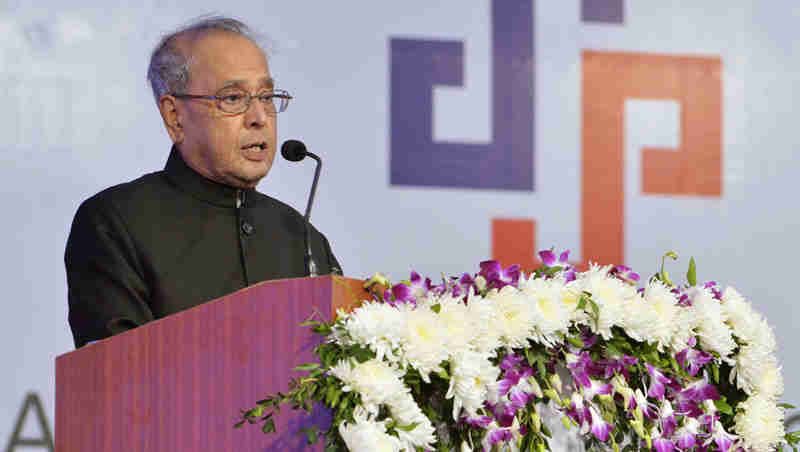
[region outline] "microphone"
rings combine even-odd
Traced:
[[[306,243],[305,260],[306,268],[309,276],[314,277],[318,275],[317,265],[313,258],[311,246],[310,227],[310,216],[314,198],[321,170],[322,163],[320,158],[316,155],[308,151],[304,143],[298,140],[287,140],[281,147],[281,154],[287,161],[298,162],[308,156],[316,161],[316,165],[314,177],[305,213],[305,239]],[[333,273],[341,274],[341,270],[337,268],[332,268]]]

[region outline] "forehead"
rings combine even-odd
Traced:
[[[192,59],[190,74],[190,87],[194,88],[216,90],[228,86],[238,86],[254,88],[266,84],[272,84],[267,59],[263,51],[254,43],[243,36],[228,32],[213,32],[201,36],[188,43],[188,53]]]

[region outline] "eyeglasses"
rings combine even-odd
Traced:
[[[172,94],[173,97],[184,99],[208,99],[215,100],[217,108],[223,112],[230,114],[240,114],[246,112],[249,108],[253,99],[257,98],[265,108],[268,115],[274,116],[278,113],[284,112],[288,106],[289,100],[293,98],[287,91],[281,90],[265,90],[253,95],[243,90],[235,89],[225,89],[215,95]]]

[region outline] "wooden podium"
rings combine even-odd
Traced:
[[[261,432],[260,424],[232,428],[240,417],[240,410],[250,408],[265,395],[286,390],[292,368],[312,360],[312,349],[319,341],[308,327],[297,326],[317,310],[325,320],[331,319],[338,308],[348,308],[369,296],[361,288],[361,281],[333,276],[264,282],[65,354],[56,358],[56,452],[130,452],[323,450],[322,439],[313,450],[297,432],[300,428],[315,424],[323,426],[328,418],[324,411],[309,416],[285,406],[275,421],[277,432],[267,435]]]

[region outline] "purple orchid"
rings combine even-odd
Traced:
[[[552,268],[555,267],[560,267],[566,282],[570,282],[576,279],[575,267],[568,261],[570,251],[566,250],[563,252],[556,258],[556,254],[553,249],[550,250],[541,250],[538,254],[544,266]]]
[[[664,399],[665,389],[665,385],[672,385],[672,380],[667,377],[656,368],[648,363],[645,363],[646,367],[651,378],[651,383],[647,395],[650,397],[660,401]]]
[[[610,431],[614,430],[614,426],[603,419],[595,406],[589,406],[589,408],[591,419],[591,431],[597,439],[604,442],[609,440]]]
[[[607,395],[612,393],[613,388],[612,384],[606,383],[602,383],[594,379],[590,379],[590,384],[582,389],[583,395],[586,400],[592,400],[595,396],[600,395]]]
[[[615,277],[627,283],[635,286],[640,280],[640,275],[636,273],[629,267],[622,265],[617,265],[609,271],[608,275]]]
[[[557,259],[555,251],[552,249],[548,250],[544,250],[537,252],[544,266],[551,267],[560,267],[565,268],[571,265],[568,263],[569,250],[566,250],[560,254]]]
[[[652,433],[652,438],[653,448],[658,452],[671,452],[675,449],[675,445],[673,441],[667,437],[672,435],[665,432],[660,432],[657,427],[654,427]]]
[[[712,431],[711,437],[708,439],[704,445],[708,445],[711,441],[715,442],[720,452],[728,452],[731,447],[738,438],[736,435],[726,432],[720,421],[715,421]]]
[[[407,303],[411,304],[416,305],[415,291],[410,285],[403,283],[399,283],[392,286],[391,290],[391,294],[393,299],[395,303]]]
[[[677,354],[676,359],[681,366],[688,371],[691,376],[695,376],[704,365],[712,360],[713,356],[706,352],[694,349],[695,348],[688,347]]]
[[[591,416],[591,414],[582,396],[577,393],[572,393],[570,407],[565,410],[566,415],[576,422],[577,425],[583,430],[585,426],[587,432]]]
[[[627,368],[635,365],[639,362],[637,358],[629,355],[624,355],[620,356],[615,356],[604,360],[600,360],[596,363],[603,369],[603,377],[609,379],[616,373],[622,374],[626,379],[630,379],[630,374]]]
[[[510,430],[506,428],[499,428],[495,429],[491,429],[487,435],[487,439],[490,446],[493,446],[499,443],[506,442],[510,441],[513,436]]]
[[[708,381],[707,377],[704,373],[704,378],[692,383],[684,389],[674,393],[673,398],[676,410],[678,414],[694,418],[698,418],[702,416],[704,412],[701,406],[706,400],[718,400],[720,396],[715,386]]]
[[[684,425],[674,433],[677,439],[676,444],[680,449],[685,450],[691,449],[697,442],[697,437],[699,434],[700,423],[694,418],[690,417],[686,417],[684,420]]]
[[[715,386],[709,382],[707,374],[704,374],[704,378],[693,382],[682,391],[679,391],[681,395],[688,399],[698,403],[702,403],[707,400],[718,400],[720,396]]]
[[[657,419],[658,417],[657,407],[652,403],[648,401],[641,389],[636,389],[634,393],[635,400],[637,405],[636,410],[640,410],[644,417],[651,419]]]
[[[658,437],[660,438],[653,439],[653,448],[658,452],[672,452],[675,448],[675,444],[670,440],[662,437]]]
[[[463,421],[470,425],[474,427],[481,428],[485,429],[492,421],[491,417],[484,415],[479,416],[471,417],[466,417],[462,418]]]
[[[713,296],[716,300],[721,301],[722,299],[722,292],[719,287],[716,281],[710,281],[705,283],[704,283],[703,287],[711,290]]]
[[[584,387],[590,387],[591,383],[589,377],[593,362],[588,352],[589,351],[584,351],[577,355],[572,353],[568,353],[565,355],[567,366],[571,373],[575,382]]]
[[[659,414],[661,422],[661,426],[664,437],[669,437],[673,434],[677,427],[677,422],[675,418],[674,411],[671,404],[668,400],[664,400],[661,406]]]
[[[508,354],[502,359],[500,366],[502,370],[508,371],[517,368],[519,364],[523,362],[525,358],[523,356],[515,354]]]
[[[516,264],[504,269],[502,267],[498,261],[491,260],[489,261],[480,262],[480,270],[479,275],[483,277],[487,282],[489,288],[495,288],[499,289],[508,285],[517,286],[521,275],[520,266]]]
[[[463,295],[465,296],[469,294],[471,288],[476,294],[479,290],[476,285],[474,278],[468,273],[464,273],[457,281],[454,285],[453,290],[453,296],[456,297]]]

